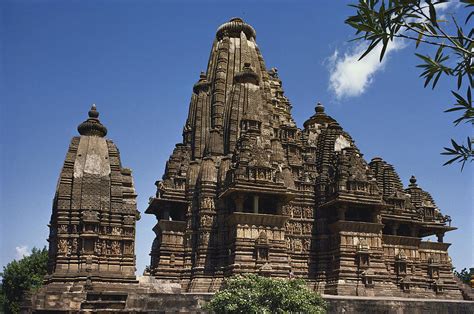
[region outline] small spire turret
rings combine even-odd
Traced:
[[[234,80],[238,83],[251,83],[257,85],[259,85],[259,77],[257,73],[253,70],[250,63],[246,62],[243,67],[241,72],[239,72],[234,76]]]
[[[207,80],[207,76],[205,72],[201,71],[199,80],[198,81],[193,87],[193,92],[197,94],[199,94],[200,91],[206,91],[210,85],[209,81]]]
[[[308,120],[303,123],[304,127],[307,128],[315,124],[324,125],[328,125],[332,123],[333,123],[337,124],[336,120],[329,116],[325,113],[325,107],[319,102],[318,102],[315,108],[315,114],[312,115]]]

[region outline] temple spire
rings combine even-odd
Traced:
[[[98,118],[100,113],[98,112],[95,104],[92,104],[91,108],[88,113],[89,118],[78,126],[78,131],[80,135],[87,136],[95,136],[104,137],[107,133],[107,128],[102,124]]]

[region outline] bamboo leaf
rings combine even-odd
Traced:
[[[379,62],[381,62],[383,58],[386,51],[386,49],[388,45],[388,38],[385,38],[382,43],[383,45],[380,55]]]
[[[382,38],[378,39],[372,42],[367,49],[358,60],[359,61],[365,57],[368,53],[374,49],[381,40],[381,39]]]
[[[422,39],[423,35],[424,34],[420,32],[417,39],[416,43],[416,47],[417,49]]]
[[[467,24],[472,16],[474,15],[474,11],[470,12],[465,21],[465,24]]]
[[[430,22],[436,27],[438,27],[436,15],[436,10],[434,6],[430,0],[428,0],[426,1],[429,7]]]
[[[432,89],[434,89],[442,73],[440,70],[435,78],[435,80],[434,80],[432,85]]]
[[[435,29],[432,25],[428,24],[425,24],[427,28],[431,33],[431,34],[436,35],[437,35],[437,33]]]

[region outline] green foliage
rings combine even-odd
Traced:
[[[308,289],[304,280],[293,280],[275,279],[249,274],[248,275],[232,277],[226,280],[220,291],[216,293],[210,302],[206,304],[206,309],[216,313],[318,313],[325,313],[327,305],[325,301],[316,293]]]
[[[6,265],[0,275],[3,277],[2,284],[0,290],[1,293],[0,298],[3,304],[3,308],[6,313],[18,313],[20,307],[20,303],[24,294],[32,289],[36,289],[40,287],[47,272],[48,252],[46,248],[41,249],[33,248],[31,254],[19,260],[15,260]]]
[[[453,14],[451,14],[451,21],[439,19],[437,12],[439,5],[449,1],[443,0],[436,1],[426,0],[359,0],[358,4],[352,5],[357,11],[356,15],[348,17],[345,22],[356,30],[356,40],[364,40],[368,42],[368,47],[359,59],[363,58],[378,45],[382,45],[380,60],[382,60],[389,44],[396,38],[413,41],[417,47],[421,44],[428,46],[437,47],[434,57],[417,53],[415,54],[422,62],[418,67],[422,69],[420,76],[424,81],[425,88],[431,83],[431,87],[435,88],[441,76],[450,77],[455,83],[457,91],[451,91],[457,102],[444,112],[461,112],[461,116],[453,121],[456,126],[462,122],[474,125],[474,110],[472,106],[471,90],[474,86],[473,74],[474,70],[474,42],[473,38],[474,30],[471,26],[467,34],[460,25]],[[455,141],[451,140],[452,147],[445,147],[442,154],[452,157],[444,165],[460,162],[463,169],[466,162],[474,161],[474,152],[472,148],[474,139],[468,136],[466,144],[459,144]],[[473,14],[474,0],[461,0],[468,15],[464,22],[467,27]],[[459,92],[466,85],[466,97],[461,96]],[[452,29],[451,34],[446,29]]]
[[[463,283],[470,284],[471,276],[470,272],[466,269],[468,268],[463,268],[461,271],[461,272],[454,270],[454,273]]]

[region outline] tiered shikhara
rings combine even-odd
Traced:
[[[351,138],[334,119],[326,114],[322,105],[318,104],[315,114],[306,121],[303,130],[297,127],[290,113],[291,105],[285,95],[276,69],[266,70],[263,58],[255,40],[255,29],[236,17],[219,27],[212,48],[207,69],[194,86],[187,119],[183,132],[183,142],[176,146],[167,164],[163,180],[156,183],[158,190],[155,198],[151,199],[146,213],[155,214],[158,222],[154,229],[156,237],[152,247],[150,273],[159,278],[179,281],[187,291],[215,291],[224,278],[236,274],[257,273],[274,277],[287,277],[291,274],[305,279],[318,291],[329,294],[403,296],[461,298],[451,271],[452,265],[447,252],[449,244],[442,242],[445,232],[456,229],[447,224],[449,217],[441,215],[430,194],[418,187],[413,176],[405,189],[393,167],[378,157],[367,163]],[[438,243],[421,240],[429,235],[437,235]]]
[[[76,282],[81,285],[90,285],[104,282],[110,288],[113,283],[135,283],[135,224],[138,214],[136,207],[136,195],[130,169],[122,168],[118,149],[112,141],[105,138],[107,130],[100,122],[94,105],[89,112],[89,118],[77,127],[81,136],[74,137],[71,141],[60,176],[54,200],[50,224],[49,249],[49,274],[46,279],[48,283]]]

